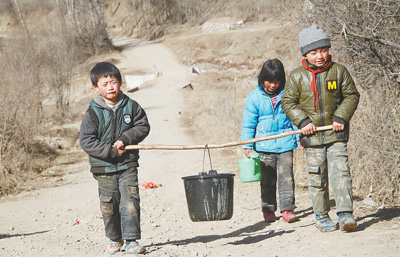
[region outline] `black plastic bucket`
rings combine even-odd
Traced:
[[[233,200],[234,178],[235,174],[227,173],[219,174],[214,170],[210,170],[209,173],[204,172],[200,172],[199,175],[183,177],[188,208],[190,219],[195,222],[200,221],[208,221],[227,220],[231,218],[233,214]]]

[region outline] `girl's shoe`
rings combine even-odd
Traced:
[[[140,246],[138,242],[134,241],[130,241],[129,243],[128,241],[125,247],[125,251],[126,253],[135,254],[142,254],[146,252],[146,249],[142,246]]]
[[[316,213],[315,218],[316,216],[315,226],[322,232],[328,232],[332,231],[337,230],[337,226],[330,218],[328,214],[322,215],[317,215]]]
[[[292,223],[298,221],[298,217],[292,212],[294,211],[283,211],[282,214],[282,219],[287,222],[290,223]]]
[[[263,210],[263,216],[265,221],[268,222],[272,222],[276,221],[276,217],[274,212],[270,213],[264,212]]]
[[[109,240],[109,243],[107,251],[108,254],[114,254],[120,251],[121,247],[123,246],[124,242],[123,240],[116,240],[118,241]]]

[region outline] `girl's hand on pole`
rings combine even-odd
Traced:
[[[245,149],[244,150],[245,156],[248,158],[250,158],[249,154],[253,151],[251,150],[253,149],[247,148]]]
[[[316,128],[313,123],[310,123],[308,124],[301,129],[304,135],[310,135],[316,132]]]

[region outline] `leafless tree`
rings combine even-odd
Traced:
[[[59,19],[51,19],[36,20],[36,26],[30,26],[23,18],[35,1],[12,0],[8,4],[0,3],[2,13],[16,13],[19,18],[21,25],[28,32],[13,38],[5,38],[0,50],[0,65],[2,69],[0,76],[0,88],[2,95],[0,118],[0,195],[9,192],[18,184],[34,174],[46,168],[43,163],[39,165],[37,160],[47,160],[53,156],[48,147],[44,146],[36,139],[45,129],[48,120],[64,122],[66,117],[69,117],[69,110],[71,79],[75,67],[92,55],[109,51],[112,47],[111,42],[107,35],[103,12],[105,4],[104,0],[76,0],[36,1],[37,12],[57,8]],[[49,100],[55,99],[58,110],[50,115],[56,113],[57,117],[51,116],[43,111],[43,103],[45,99]],[[29,33],[27,27],[31,28]]]
[[[13,0],[13,1],[15,8],[16,11],[19,17],[21,25],[22,25],[28,37],[30,37],[30,36],[27,26],[26,26],[24,18],[17,0]]]

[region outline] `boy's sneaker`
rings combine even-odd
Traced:
[[[274,212],[270,213],[264,212],[263,210],[263,216],[265,221],[268,222],[272,222],[276,221],[276,217]]]
[[[337,230],[337,226],[330,218],[328,214],[322,215],[317,215],[316,213],[315,218],[316,216],[315,226],[322,232],[328,232],[332,231]]]
[[[292,212],[294,211],[284,211],[283,210],[282,215],[283,220],[289,223],[292,223],[298,221],[298,217]]]
[[[123,240],[113,241],[114,240],[109,240],[109,243],[107,251],[108,254],[114,254],[120,251],[121,247],[123,246],[124,242]]]
[[[339,226],[342,231],[348,231],[357,227],[357,225],[356,221],[351,213],[347,212],[345,212],[339,214],[339,218],[338,220]]]
[[[146,249],[142,246],[140,246],[138,242],[134,241],[130,241],[129,243],[128,241],[125,247],[125,251],[126,253],[135,254],[142,254],[146,252]]]

